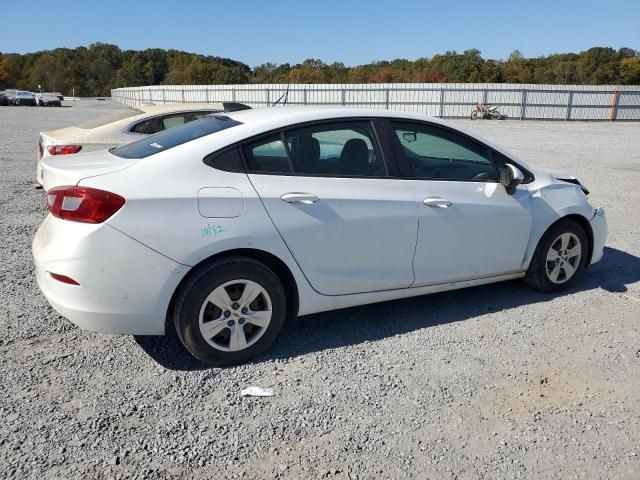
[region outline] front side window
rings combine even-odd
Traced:
[[[146,137],[142,139],[111,150],[112,154],[125,158],[131,158],[135,159],[144,158],[198,138],[218,132],[241,124],[241,123],[229,117],[221,115],[205,116],[198,120],[174,127]]]
[[[344,123],[326,124],[287,131],[286,136],[287,145],[290,152],[292,165],[295,173],[307,175],[332,176],[369,177],[385,176],[386,172],[375,137],[371,123],[366,121]]]
[[[407,160],[417,178],[462,181],[498,181],[498,173],[491,159],[487,148],[461,135],[446,129],[428,125],[399,122],[392,122],[393,128]]]

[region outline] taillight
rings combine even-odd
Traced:
[[[93,188],[87,187],[69,186],[67,187],[57,187],[52,189],[47,192],[47,207],[53,216],[66,220],[92,224],[101,223],[108,219],[114,214],[125,204],[126,200],[122,197],[116,194]]]
[[[78,152],[82,149],[82,145],[54,145],[46,147],[50,155],[61,155],[74,154]]]

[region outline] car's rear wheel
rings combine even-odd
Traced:
[[[534,289],[544,292],[553,292],[565,290],[573,283],[585,266],[588,250],[588,242],[586,233],[580,224],[572,220],[564,220],[554,225],[544,234],[537,247],[526,275],[525,282]]]
[[[211,262],[198,269],[183,285],[176,299],[174,310],[174,323],[179,336],[186,349],[197,358],[206,363],[214,365],[227,365],[245,362],[265,351],[273,342],[283,326],[286,316],[286,296],[283,286],[276,274],[262,263],[246,257],[228,257]]]

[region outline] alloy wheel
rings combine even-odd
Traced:
[[[546,261],[546,272],[550,281],[556,284],[561,284],[566,282],[573,277],[580,265],[582,250],[581,242],[576,234],[568,232],[565,232],[558,236],[551,245],[547,254]]]
[[[207,297],[200,308],[199,321],[200,332],[207,343],[216,349],[227,352],[234,352],[246,349],[258,341],[264,334],[271,321],[272,315],[272,303],[267,291],[259,284],[253,281],[244,279],[240,279],[227,282],[215,288]]]

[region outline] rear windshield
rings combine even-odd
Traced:
[[[213,115],[165,130],[149,136],[137,141],[111,150],[111,153],[120,157],[134,159],[143,158],[161,152],[179,145],[204,136],[242,124],[241,123],[226,116],[220,115]]]
[[[131,108],[129,109],[124,109],[112,114],[95,119],[76,125],[76,127],[84,129],[88,129],[95,128],[127,118],[145,113],[137,109]]]

